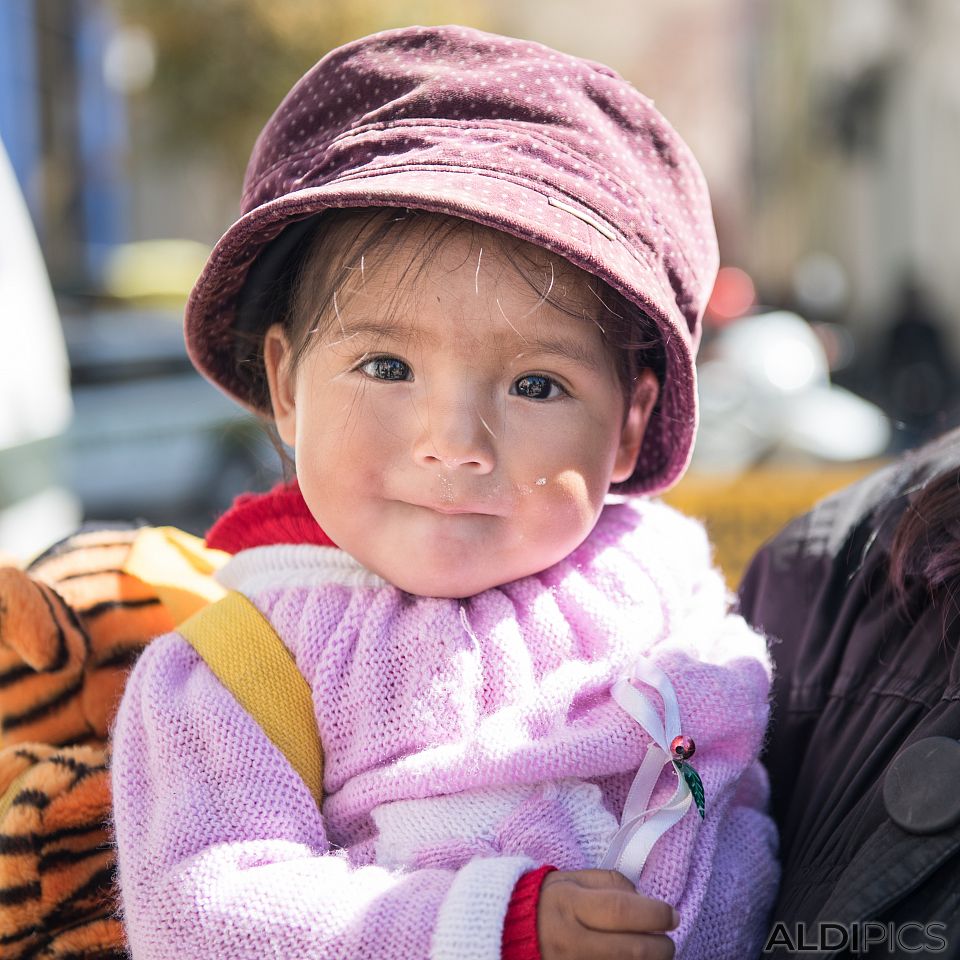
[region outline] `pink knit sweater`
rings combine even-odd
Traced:
[[[505,912],[518,877],[545,862],[572,869],[597,866],[613,834],[650,737],[610,698],[610,687],[645,654],[667,674],[676,692],[683,731],[697,742],[695,761],[706,791],[706,819],[691,810],[656,843],[639,878],[639,889],[678,907],[677,957],[740,959],[758,954],[777,881],[774,827],[764,812],[768,788],[756,757],[766,723],[769,667],[764,641],[728,612],[726,590],[711,565],[703,528],[661,504],[647,501],[606,506],[594,531],[571,556],[543,572],[463,600],[416,597],[395,589],[334,546],[280,545],[243,549],[223,569],[220,580],[250,597],[283,637],[312,688],[326,764],[323,816],[284,758],[178,634],[168,634],[147,647],[128,683],[114,732],[113,784],[121,893],[130,946],[135,960],[167,958],[440,958],[499,960]],[[665,770],[652,800],[668,800],[676,781]]]

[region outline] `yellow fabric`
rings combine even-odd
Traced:
[[[793,518],[807,512],[817,501],[876,470],[883,464],[877,460],[844,465],[812,464],[777,465],[773,464],[755,467],[743,473],[731,475],[692,470],[678,485],[664,495],[663,500],[683,513],[703,520],[716,552],[716,562],[725,575],[730,587],[735,590],[755,551]]]
[[[318,805],[322,804],[323,758],[310,687],[296,666],[293,657],[269,623],[251,602],[241,594],[231,590],[224,598],[194,614],[178,628],[223,684],[260,725],[308,786]]]
[[[174,527],[145,527],[137,533],[124,566],[125,572],[153,586],[161,602],[173,617],[175,623],[179,623],[209,604],[224,597],[227,592],[212,576],[231,556],[226,552],[207,548],[203,540]]]

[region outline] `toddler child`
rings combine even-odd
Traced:
[[[764,642],[731,613],[702,528],[651,498],[683,473],[696,426],[694,354],[718,256],[706,188],[692,155],[650,103],[608,68],[522,41],[449,26],[388,31],[334,50],[293,87],[258,139],[246,176],[242,216],[219,242],[187,305],[186,340],[197,368],[249,409],[269,415],[295,456],[296,483],[242,498],[210,531],[208,543],[234,553],[218,577],[251,600],[277,630],[311,689],[325,761],[323,810],[280,752],[177,632],[154,640],[133,670],[116,720],[112,770],[121,898],[133,958],[483,958],[751,957],[758,954],[777,879],[774,830],[765,812],[767,785],[756,759],[767,717],[769,666]]]

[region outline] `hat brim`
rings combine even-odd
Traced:
[[[633,237],[620,235],[615,228],[573,198],[558,196],[556,189],[538,189],[536,185],[484,171],[416,166],[366,174],[362,171],[324,185],[291,191],[250,211],[231,226],[216,245],[188,300],[185,318],[186,347],[194,364],[207,378],[250,411],[263,414],[235,369],[233,333],[239,297],[251,267],[264,247],[293,222],[331,208],[404,207],[461,217],[506,233],[551,251],[607,283],[655,321],[663,341],[666,371],[656,409],[645,434],[636,469],[629,479],[611,488],[614,492],[634,494],[662,492],[679,479],[689,463],[697,421],[696,376],[689,324],[678,308],[660,266],[650,260],[649,250]]]

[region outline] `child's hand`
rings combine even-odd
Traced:
[[[669,904],[640,895],[628,879],[616,871],[600,870],[580,870],[547,874],[540,892],[537,923],[542,960],[668,960],[674,957],[674,943],[663,932],[677,926],[678,918]]]

